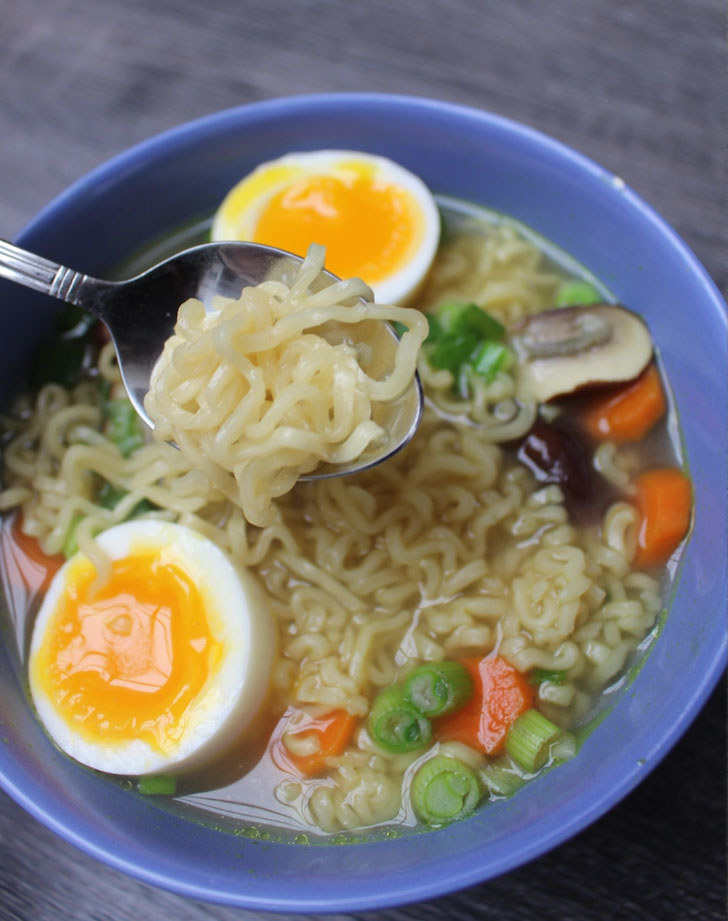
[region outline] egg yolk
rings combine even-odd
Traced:
[[[341,278],[356,276],[373,285],[392,275],[409,261],[422,240],[423,232],[419,206],[410,192],[374,174],[369,168],[341,167],[330,175],[316,175],[298,179],[273,195],[263,208],[254,231],[253,241],[287,250],[304,257],[310,244],[315,243],[326,246],[326,268]]]
[[[135,738],[170,756],[181,741],[189,721],[186,712],[222,659],[222,645],[211,634],[202,595],[182,568],[152,553],[130,556],[112,563],[111,576],[100,588],[94,589],[95,570],[89,563],[79,564],[71,571],[66,590],[54,612],[33,665],[34,675],[68,726],[88,741],[105,744],[126,743]]]

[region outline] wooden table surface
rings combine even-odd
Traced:
[[[161,130],[221,108],[275,96],[332,91],[382,91],[428,96],[475,106],[530,124],[579,149],[622,177],[672,223],[725,291],[725,6],[720,0],[329,0],[0,0],[0,233],[9,238],[66,185],[113,154]],[[614,921],[708,921],[725,917],[725,687],[722,683],[686,736],[642,785],[600,821],[543,858],[491,882],[448,897],[402,909],[334,917],[393,921],[441,919]],[[0,793],[0,920],[195,921],[252,921],[263,915],[189,901],[130,879],[94,861],[55,837]]]

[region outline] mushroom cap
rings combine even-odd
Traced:
[[[557,308],[528,317],[514,332],[512,342],[519,359],[519,389],[522,395],[543,402],[589,387],[629,381],[637,377],[652,359],[653,343],[648,329],[642,318],[621,305],[595,304]]]

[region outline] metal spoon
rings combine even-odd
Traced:
[[[207,305],[214,295],[237,299],[244,287],[258,284],[275,273],[277,277],[298,268],[302,261],[299,257],[273,248],[251,243],[213,243],[187,249],[129,280],[112,282],[91,277],[24,250],[0,239],[0,276],[85,309],[104,323],[109,330],[116,352],[122,379],[133,406],[149,427],[154,427],[143,406],[153,367],[166,341],[172,334],[180,305],[189,298],[197,298]],[[315,479],[358,472],[385,460],[405,445],[413,436],[422,415],[423,397],[420,379],[416,376],[414,382],[400,399],[390,404],[378,404],[375,419],[388,434],[386,441],[352,463],[339,465],[321,465],[303,479]],[[372,358],[371,375],[389,367],[398,341],[393,329],[384,322],[367,321],[347,327],[347,336],[357,342],[366,342],[369,348],[363,351]],[[324,286],[339,279],[325,272]]]

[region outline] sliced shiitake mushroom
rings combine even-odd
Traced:
[[[652,358],[653,346],[649,330],[641,318],[621,305],[595,304],[586,306],[573,306],[553,309],[529,317],[514,330],[512,340],[520,360],[520,387],[524,393],[542,403],[590,386],[629,381],[638,376]]]
[[[599,520],[605,508],[615,497],[613,489],[607,481],[594,467],[590,450],[581,432],[562,415],[551,422],[539,418],[517,446],[517,459],[529,469],[539,484],[558,484],[562,491],[565,505],[572,519],[582,524],[586,524]]]

